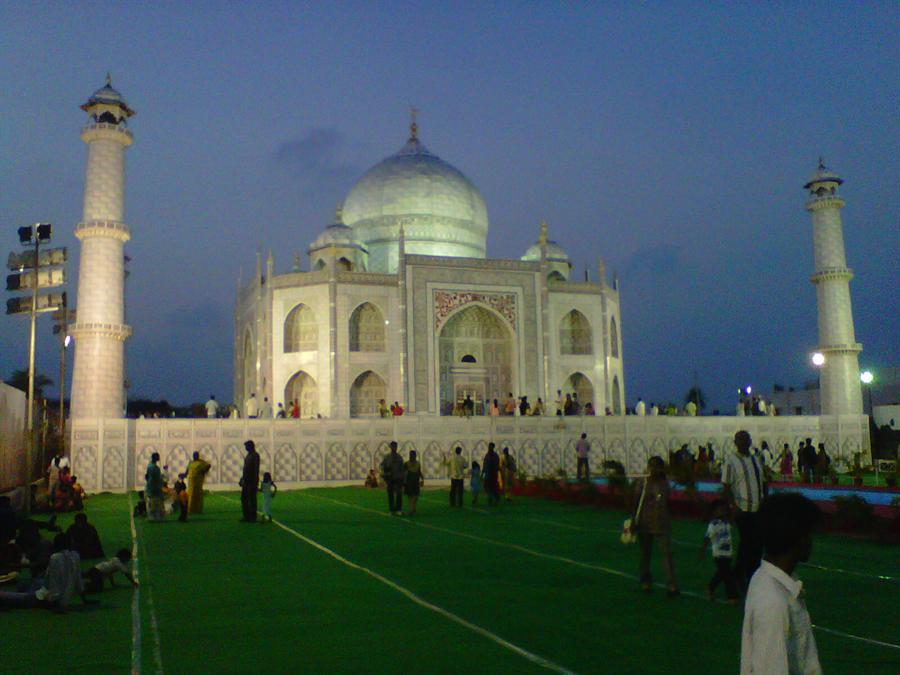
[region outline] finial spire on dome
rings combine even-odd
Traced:
[[[106,77],[106,85],[111,87],[111,74],[108,70]]]
[[[417,140],[417,134],[418,130],[417,121],[417,115],[419,111],[416,107],[412,106],[410,108],[411,121],[410,126],[410,140]]]
[[[823,157],[820,155],[818,159],[818,170],[823,170],[826,168]]]
[[[546,220],[542,220],[540,224],[540,228],[539,243],[543,245],[547,244],[548,240],[548,226]]]
[[[344,224],[343,215],[343,202],[338,202],[335,212],[335,222],[338,224]]]

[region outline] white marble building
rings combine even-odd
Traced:
[[[620,414],[625,410],[619,293],[605,283],[602,263],[595,283],[570,280],[570,259],[562,247],[548,238],[546,223],[541,223],[538,241],[517,261],[486,257],[487,209],[476,187],[459,171],[423,147],[413,121],[409,140],[400,151],[367,171],[348,194],[335,219],[308,248],[309,270],[275,275],[271,252],[265,264],[258,258],[255,276],[239,289],[235,317],[235,402],[241,406],[251,393],[276,405],[298,400],[302,417],[342,418],[376,416],[379,400],[398,401],[410,414],[447,415],[468,395],[475,401],[476,414],[486,414],[490,400],[525,395],[532,404],[540,397],[552,415],[557,392],[577,393],[580,404]]]

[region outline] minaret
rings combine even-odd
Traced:
[[[124,324],[124,245],[130,238],[130,229],[124,222],[124,151],[132,142],[132,134],[127,128],[127,118],[134,114],[118,91],[112,88],[108,74],[106,85],[95,92],[81,108],[89,115],[88,124],[82,129],[81,138],[88,146],[82,222],[75,226],[75,235],[81,242],[77,303],[77,322],[70,329],[75,342],[75,357],[71,396],[71,418],[121,418],[124,413],[124,342],[131,334],[131,327]]]
[[[817,294],[819,350],[825,358],[820,377],[821,414],[828,415],[863,413],[858,356],[863,347],[855,339],[849,284],[854,272],[846,265],[840,210],[846,204],[836,191],[843,181],[838,175],[826,168],[820,158],[817,170],[805,186],[809,193],[806,209],[811,213],[813,226],[814,265],[815,273],[810,277]]]

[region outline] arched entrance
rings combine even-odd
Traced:
[[[352,384],[350,391],[350,417],[365,417],[378,415],[379,401],[387,397],[385,381],[377,374],[370,370],[359,375]]]
[[[582,372],[575,372],[567,379],[563,389],[563,394],[570,393],[577,394],[578,402],[583,410],[589,401],[595,408],[594,399],[594,392],[593,387],[589,379]]]
[[[291,404],[295,399],[299,403],[301,419],[315,418],[319,412],[318,405],[318,391],[316,382],[306,371],[299,371],[292,376],[285,387],[284,406],[289,415]]]
[[[439,336],[440,414],[449,416],[468,394],[475,403],[475,414],[485,414],[484,402],[493,398],[504,399],[509,391],[513,391],[514,381],[513,373],[514,353],[513,335],[507,324],[495,313],[479,305],[471,305],[453,315],[444,325]]]

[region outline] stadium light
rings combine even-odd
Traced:
[[[825,357],[823,353],[819,352],[812,353],[811,361],[815,367],[820,367],[824,365],[825,361]]]

